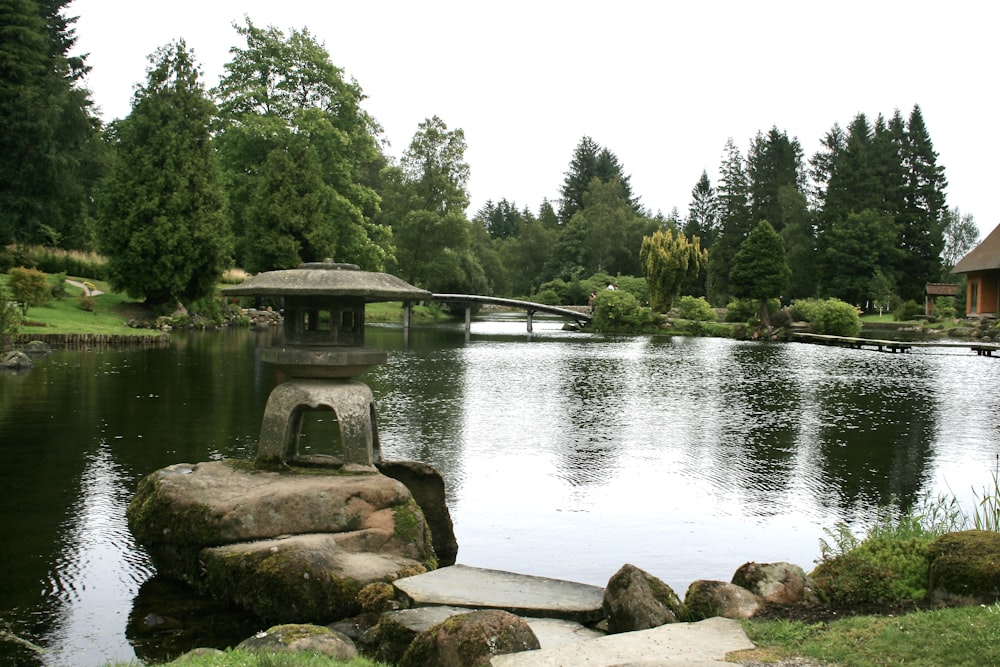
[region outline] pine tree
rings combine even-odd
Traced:
[[[581,140],[574,152],[560,192],[562,198],[559,213],[560,224],[567,224],[578,211],[583,208],[585,197],[595,178],[602,183],[608,183],[617,178],[622,197],[637,215],[642,215],[642,209],[637,197],[633,195],[630,183],[630,177],[626,175],[617,157],[608,149],[599,145],[591,138],[585,136]]]
[[[730,294],[728,283],[733,260],[739,248],[751,230],[751,219],[749,201],[749,189],[745,164],[738,148],[730,137],[726,144],[717,196],[719,216],[719,236],[711,248],[708,271],[708,288],[709,300],[716,305],[725,305]]]
[[[92,189],[102,167],[103,145],[100,140],[100,123],[92,113],[92,102],[81,81],[87,70],[84,57],[69,54],[76,42],[72,26],[76,19],[62,16],[68,0],[10,0],[0,5],[0,128],[0,236],[0,245],[12,242],[47,244],[89,249],[93,242],[88,222],[92,199]]]
[[[941,272],[941,253],[944,248],[944,214],[946,210],[945,191],[947,184],[943,167],[937,164],[937,158],[919,106],[914,106],[906,128],[906,141],[902,149],[902,164],[905,171],[902,201],[904,207],[898,218],[900,228],[899,247],[902,251],[899,273],[908,277],[907,281],[899,286],[900,295],[905,299],[917,299],[922,295],[925,283],[938,280]]]
[[[760,133],[753,139],[747,161],[747,171],[751,219],[756,222],[767,219],[779,234],[786,224],[782,217],[783,211],[778,194],[782,187],[791,186],[804,189],[804,175],[802,163],[803,152],[797,138],[789,139],[787,133],[779,131],[773,126],[766,136]]]

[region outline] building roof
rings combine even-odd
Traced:
[[[925,286],[925,294],[929,296],[943,296],[952,297],[956,296],[959,287],[957,284],[927,283]]]
[[[961,259],[951,272],[953,274],[1000,269],[1000,225],[998,225],[982,242]]]

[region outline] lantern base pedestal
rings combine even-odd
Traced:
[[[375,464],[381,462],[381,452],[376,423],[374,401],[371,389],[364,383],[349,379],[318,379],[296,378],[278,385],[270,394],[264,413],[256,461],[258,468],[278,468],[284,465],[312,466],[340,468],[345,472],[377,472]],[[299,440],[306,413],[331,411],[337,420],[343,458],[326,455],[299,455]]]

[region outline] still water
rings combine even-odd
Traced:
[[[810,569],[819,552],[818,541],[839,520],[862,528],[880,504],[917,502],[924,494],[953,493],[968,507],[992,474],[1000,448],[1000,361],[949,348],[896,355],[798,344],[766,344],[718,339],[593,336],[561,331],[561,322],[537,319],[530,337],[522,320],[499,319],[475,322],[468,338],[460,325],[416,328],[407,336],[396,326],[368,326],[367,343],[389,351],[389,362],[364,376],[375,392],[384,456],[429,462],[443,473],[459,546],[459,563],[602,584],[624,563],[632,563],[662,578],[682,596],[693,579],[728,579],[742,562],[788,560]],[[165,604],[166,588],[127,530],[123,513],[141,477],[167,464],[253,456],[260,419],[276,373],[257,359],[271,332],[225,331],[175,335],[170,350],[56,351],[27,373],[0,372],[0,663],[91,666],[114,660],[164,658],[187,642],[225,647],[259,629],[251,618],[233,616],[229,629],[165,648],[134,631],[134,619]],[[4,631],[50,649],[41,659],[5,638]]]

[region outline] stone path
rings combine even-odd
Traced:
[[[753,648],[738,622],[731,619],[715,618],[695,623],[677,623],[639,632],[606,635],[583,625],[602,618],[603,588],[578,583],[458,565],[395,581],[396,588],[411,599],[414,609],[397,612],[414,630],[426,629],[451,615],[484,608],[502,609],[523,616],[539,639],[541,649],[494,657],[491,662],[492,667],[626,667],[630,665],[649,667],[733,667],[724,660],[728,652]]]

